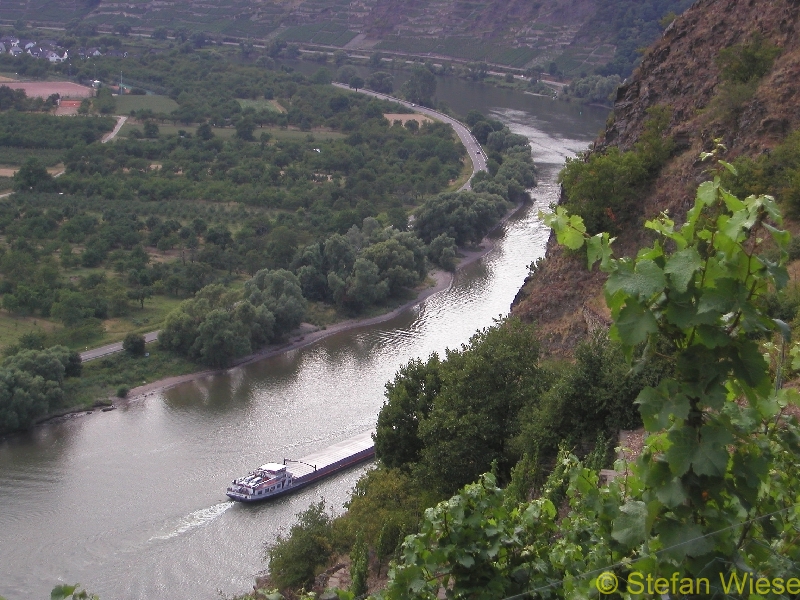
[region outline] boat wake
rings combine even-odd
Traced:
[[[177,528],[165,535],[155,536],[151,537],[149,541],[158,540],[167,540],[178,536],[190,530],[204,525],[210,522],[222,514],[236,503],[232,501],[228,501],[206,508],[195,511],[181,519],[180,523]]]

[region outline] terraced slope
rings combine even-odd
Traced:
[[[614,59],[618,47],[623,46],[627,56],[640,46],[649,44],[661,32],[657,20],[669,11],[682,12],[692,0],[284,0],[126,0],[3,0],[0,4],[0,21],[14,22],[20,19],[46,25],[61,25],[77,20],[110,28],[123,23],[140,32],[148,32],[160,27],[172,29],[179,27],[225,36],[264,39],[278,37],[288,41],[370,51],[378,50],[449,57],[466,60],[491,62],[518,67],[548,64],[554,60],[563,71],[589,70]]]

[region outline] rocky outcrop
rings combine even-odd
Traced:
[[[601,152],[611,146],[626,150],[631,149],[641,135],[649,108],[662,104],[672,108],[672,119],[666,132],[675,142],[673,155],[647,194],[637,200],[633,219],[626,224],[615,243],[616,253],[630,253],[647,241],[641,222],[666,210],[679,221],[692,203],[697,185],[708,176],[705,171],[707,165],[696,160],[700,152],[713,149],[715,139],[721,139],[727,148],[728,161],[740,155],[754,156],[770,150],[800,125],[800,0],[699,0],[684,14],[675,20],[644,56],[640,66],[618,91],[613,114],[605,131],[594,143],[592,152]],[[551,239],[546,259],[540,263],[515,300],[512,313],[526,320],[539,322],[546,345],[556,353],[567,353],[588,330],[586,320],[581,318],[584,304],[600,297],[603,278],[599,273],[587,273],[583,258],[558,248]],[[781,49],[771,71],[761,79],[754,94],[741,100],[734,111],[726,110],[721,98],[720,71],[715,60],[723,48],[748,42],[756,32]]]

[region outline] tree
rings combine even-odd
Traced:
[[[133,356],[143,356],[145,353],[145,339],[143,335],[134,333],[128,333],[123,340],[123,349]]]
[[[343,83],[349,83],[352,79],[358,75],[356,70],[352,65],[348,65],[340,68],[337,74],[337,80]]]
[[[145,300],[152,297],[154,292],[152,287],[147,285],[140,285],[132,290],[128,291],[128,297],[132,300],[138,301],[140,304],[140,309],[143,309]]]
[[[205,141],[211,140],[214,136],[214,133],[209,123],[203,123],[197,127],[196,133],[197,137]]]
[[[248,117],[245,117],[238,120],[236,124],[236,137],[241,140],[246,141],[253,141],[254,137],[253,133],[255,129],[255,125],[252,119]]]
[[[434,74],[429,69],[418,65],[413,68],[411,76],[407,82],[403,85],[402,91],[404,96],[408,101],[422,105],[431,105],[433,97],[436,91],[436,79]]]
[[[394,77],[389,73],[381,71],[373,72],[367,77],[365,85],[374,91],[386,94],[391,94],[393,91]]]
[[[386,384],[385,401],[379,413],[375,437],[376,455],[382,464],[389,468],[407,468],[420,461],[423,445],[419,432],[419,424],[432,410],[433,404],[441,389],[441,363],[437,355],[433,353],[424,364],[420,359],[413,359],[396,373],[393,381]]]
[[[66,290],[60,290],[58,301],[53,304],[51,310],[51,316],[62,321],[68,327],[77,325],[82,321],[94,315],[94,310],[89,299],[83,293]]]
[[[0,432],[27,428],[38,418],[46,414],[61,403],[63,396],[63,381],[66,376],[80,376],[80,355],[62,346],[57,346],[46,350],[24,350],[4,360],[0,368]]]
[[[332,551],[331,538],[331,519],[325,511],[324,500],[310,506],[307,510],[298,515],[298,522],[292,526],[287,537],[279,535],[275,543],[267,549],[266,556],[269,561],[270,577],[277,587],[281,589],[289,588],[298,589],[311,583],[318,567],[325,564]]]
[[[306,308],[306,302],[303,297],[300,282],[294,274],[287,270],[270,271],[265,269],[257,272],[254,277],[245,283],[245,298],[256,307],[263,305],[274,315],[275,321],[274,326],[275,336],[280,337],[288,333],[300,325],[305,314]]]
[[[159,127],[154,121],[148,120],[143,123],[143,133],[146,138],[150,139],[154,139],[159,137]]]
[[[349,86],[357,91],[358,89],[363,88],[365,83],[364,79],[356,75],[352,77],[349,81]]]
[[[351,567],[350,566],[351,586],[350,591],[356,596],[364,595],[368,590],[367,584],[369,552],[363,538],[363,534],[360,533],[357,537],[356,541],[350,551]]]
[[[116,102],[111,92],[111,89],[107,87],[101,87],[97,92],[96,96],[92,99],[92,104],[95,110],[101,114],[107,115],[114,113],[116,106]]]
[[[197,337],[190,351],[190,355],[199,358],[203,363],[215,367],[224,367],[229,365],[232,359],[246,354],[250,351],[249,336],[242,324],[236,321],[230,312],[218,308],[209,312],[197,328]]]
[[[31,158],[26,161],[14,175],[12,179],[14,191],[21,192],[27,191],[46,192],[54,191],[56,184],[54,178],[50,175],[45,167],[35,158]]]

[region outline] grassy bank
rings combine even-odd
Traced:
[[[81,377],[68,379],[65,384],[65,398],[64,407],[90,407],[98,401],[111,397],[117,397],[120,391],[169,377],[188,374],[198,370],[198,365],[175,354],[158,349],[157,344],[147,345],[148,356],[134,357],[125,351],[85,363]]]

